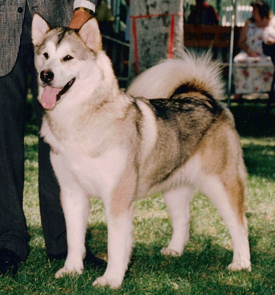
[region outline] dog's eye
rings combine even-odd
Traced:
[[[47,52],[46,52],[42,55],[47,59],[49,58],[49,56]]]
[[[68,61],[74,58],[70,55],[66,55],[63,59],[63,61]]]

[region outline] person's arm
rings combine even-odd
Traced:
[[[275,44],[275,38],[273,37],[268,37],[268,38],[266,42],[267,45],[271,45]]]
[[[264,33],[264,41],[267,45],[271,45],[275,44],[275,18],[274,16],[270,19],[269,24],[267,28],[265,28]]]
[[[246,21],[245,25],[242,29],[240,33],[240,35],[238,43],[239,48],[244,51],[251,57],[255,57],[259,56],[258,53],[256,53],[251,50],[250,49],[246,43],[246,40],[249,27],[249,21]]]
[[[81,27],[93,14],[95,11],[97,0],[90,0],[92,1],[84,0],[75,0],[74,3],[74,13],[71,21],[69,25],[69,28],[77,29]]]

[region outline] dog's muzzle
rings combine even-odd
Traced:
[[[40,75],[40,79],[46,84],[47,84],[52,81],[54,77],[54,73],[52,71],[48,70],[44,70],[42,71],[41,71]]]
[[[40,78],[46,85],[44,88],[41,99],[41,105],[46,109],[51,109],[55,107],[56,103],[60,100],[61,96],[65,94],[71,87],[74,83],[76,79],[76,78],[71,79],[63,88],[54,88],[48,85],[53,79],[54,77],[54,73],[48,70],[49,71],[42,71],[40,74]]]

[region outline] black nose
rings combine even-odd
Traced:
[[[51,71],[49,70],[45,70],[41,72],[40,75],[41,80],[45,83],[48,83],[52,81],[54,77],[54,73]]]

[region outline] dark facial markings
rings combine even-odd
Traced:
[[[66,55],[63,59],[64,62],[68,61],[73,59],[74,58],[70,55]]]
[[[40,45],[36,47],[36,55],[42,55],[48,61],[51,57],[48,51],[46,51],[46,44],[50,41],[54,42],[56,48],[62,45],[64,40],[73,41],[75,42],[71,42],[71,49],[69,54],[66,54],[62,57],[60,59],[61,62],[67,62],[77,57],[78,60],[95,59],[97,54],[92,50],[85,46],[84,46],[80,46],[80,42],[83,45],[83,41],[77,33],[77,30],[66,28],[56,28],[48,33],[43,41]],[[77,52],[77,54],[73,53]]]

